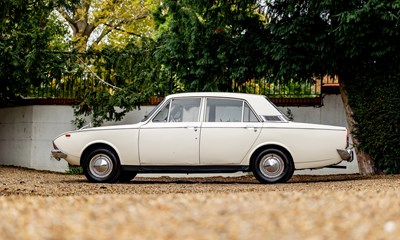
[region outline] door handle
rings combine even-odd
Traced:
[[[187,126],[184,128],[189,129],[193,129],[196,133],[198,131],[198,127],[196,126]]]
[[[244,127],[246,128],[244,129],[248,129],[251,130],[251,129],[255,132],[257,132],[257,128],[253,126],[249,125]]]

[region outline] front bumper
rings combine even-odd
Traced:
[[[349,148],[345,149],[337,149],[338,154],[340,155],[341,159],[345,161],[352,162],[354,158],[354,154],[352,148]]]
[[[63,153],[61,150],[57,149],[53,149],[52,151],[51,149],[51,153],[52,157],[53,157],[59,161],[61,160],[61,158],[65,159],[67,158],[67,154]]]

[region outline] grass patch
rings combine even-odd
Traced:
[[[83,174],[83,168],[80,166],[69,166],[69,170],[66,171],[66,174],[75,175],[79,175]]]

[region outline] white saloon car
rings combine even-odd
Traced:
[[[213,173],[252,172],[261,183],[279,183],[288,181],[293,175],[294,170],[322,168],[335,165],[343,161],[352,161],[352,154],[348,147],[348,130],[343,127],[291,122],[263,95],[229,93],[183,93],[168,96],[139,123],[135,124],[81,129],[61,134],[53,142],[52,156],[58,159],[64,158],[69,164],[82,166],[85,175],[90,182],[126,182],[131,180],[139,173]]]

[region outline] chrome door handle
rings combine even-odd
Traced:
[[[244,127],[246,128],[244,129],[251,129],[255,132],[257,132],[257,128],[253,126],[249,125]]]
[[[198,131],[198,127],[196,126],[187,126],[184,128],[190,129],[194,129],[195,133],[196,132]]]

